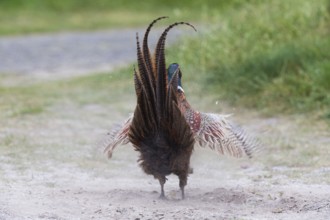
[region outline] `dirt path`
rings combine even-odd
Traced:
[[[328,219],[330,212],[330,167],[304,166],[293,167],[286,164],[293,160],[290,154],[276,152],[281,160],[288,160],[283,164],[274,164],[271,153],[275,153],[277,143],[282,144],[291,140],[294,147],[295,140],[289,138],[298,133],[315,136],[313,142],[305,144],[318,144],[328,148],[327,130],[319,128],[317,135],[299,128],[298,123],[288,123],[288,118],[275,118],[269,119],[255,118],[253,113],[243,113],[235,118],[257,132],[267,131],[263,139],[274,146],[267,146],[265,152],[253,160],[237,160],[220,157],[209,151],[197,148],[192,159],[194,173],[190,177],[186,190],[187,198],[181,202],[177,178],[170,176],[166,186],[167,200],[159,200],[159,185],[157,181],[143,173],[136,163],[137,155],[130,146],[122,146],[116,151],[112,160],[107,160],[100,147],[94,145],[112,122],[125,117],[127,112],[133,107],[129,103],[123,113],[112,114],[111,110],[116,107],[110,105],[104,106],[97,105],[81,107],[67,105],[61,110],[55,107],[46,115],[28,118],[21,124],[10,120],[5,128],[1,127],[1,137],[8,139],[1,155],[0,186],[0,219],[313,219]],[[26,146],[17,146],[17,143],[22,143]]]
[[[107,160],[102,148],[95,144],[113,123],[124,119],[133,108],[134,100],[133,98],[115,103],[93,104],[75,104],[67,100],[50,107],[42,114],[8,118],[2,122],[0,129],[1,150],[0,159],[0,219],[139,219],[293,219],[330,219],[330,165],[329,158],[330,144],[329,127],[321,121],[310,123],[302,116],[295,116],[264,118],[254,112],[223,108],[207,103],[208,107],[217,112],[235,113],[234,119],[248,129],[260,135],[264,145],[264,151],[253,160],[236,160],[219,156],[208,150],[196,148],[192,160],[193,174],[189,177],[185,200],[181,201],[177,178],[170,176],[165,188],[168,200],[159,200],[159,183],[150,176],[145,175],[137,165],[137,153],[129,146],[123,146],[117,149],[112,160]]]
[[[135,29],[121,29],[108,31],[86,32],[72,32],[53,34],[47,34],[26,36],[10,37],[0,37],[0,58],[1,62],[0,69],[0,73],[15,74],[21,76],[27,76],[33,80],[48,79],[55,79],[94,72],[110,71],[119,66],[125,65],[134,61],[136,56],[135,45],[136,44],[135,37],[136,32],[142,33],[145,31],[137,28]],[[162,30],[156,28],[150,35],[150,43],[154,46],[156,38]],[[169,42],[173,42],[182,32],[175,30],[169,36]]]

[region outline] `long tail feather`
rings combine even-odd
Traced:
[[[144,58],[141,51],[138,34],[136,35],[137,45],[137,56],[139,72],[137,73],[135,77],[141,86],[144,91],[144,95],[145,95],[147,100],[151,103],[152,108],[151,111],[155,113],[156,108],[152,107],[156,105],[152,104],[156,102],[155,92],[154,91],[154,86],[152,82],[151,76],[152,75],[148,73]],[[142,96],[137,96],[138,100]],[[139,87],[136,87],[136,89],[139,89]],[[140,91],[136,91],[137,94]]]
[[[169,18],[166,16],[162,16],[164,17],[160,17],[152,21],[148,27],[145,33],[143,41],[143,54],[147,69],[149,72],[154,74],[150,74],[152,79],[153,85],[155,86],[156,71],[153,67],[152,60],[151,58],[149,49],[148,44],[148,38],[150,31],[154,24],[160,20],[167,18]]]
[[[167,84],[166,64],[165,59],[165,49],[164,51],[167,33],[174,27],[180,25],[187,25],[191,27],[196,31],[195,27],[192,25],[186,22],[176,22],[165,29],[158,41],[156,48],[155,54],[156,66],[157,84],[156,92],[157,102],[158,115],[161,119],[163,116],[163,112],[161,111],[166,106],[164,106],[166,94],[166,90],[163,89]]]

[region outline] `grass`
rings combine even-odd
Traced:
[[[256,108],[268,113],[290,113],[320,110],[325,117],[329,117],[330,97],[330,42],[329,38],[330,22],[329,8],[330,2],[325,0],[309,1],[289,0],[291,1],[251,1],[255,4],[247,4],[227,10],[221,14],[211,11],[207,13],[210,25],[205,33],[177,45],[177,52],[172,59],[178,60],[186,67],[189,74],[200,79],[205,91],[210,90],[210,93],[219,94],[220,98],[228,100],[233,104]]]
[[[173,20],[188,20],[193,23],[202,22],[199,29],[206,29],[193,37],[168,50],[168,60],[172,62],[179,62],[186,73],[185,78],[193,90],[200,88],[210,95],[216,94],[218,99],[228,101],[234,105],[256,108],[267,114],[288,113],[315,111],[323,118],[330,118],[330,51],[329,31],[330,27],[330,0],[319,0],[313,1],[303,0],[277,1],[273,0],[265,1],[256,0],[246,1],[192,1],[159,1],[155,2],[150,0],[139,3],[128,0],[118,2],[102,0],[96,1],[59,1],[51,0],[47,1],[35,0],[28,1],[16,0],[2,0],[0,4],[0,18],[2,22],[0,29],[0,34],[16,34],[65,30],[84,30],[142,25],[144,26],[160,14],[171,16]],[[21,111],[25,112],[38,112],[43,110],[35,107]]]
[[[230,5],[241,5],[240,1],[217,1],[213,0],[205,1],[196,0],[190,1],[186,0],[177,2],[173,0],[167,1],[163,0],[159,1],[148,0],[141,2],[130,0],[117,1],[101,0],[91,1],[93,0],[77,0],[63,1],[49,0],[45,1],[41,0],[31,0],[27,1],[21,0],[0,0],[0,18],[1,22],[0,31],[0,35],[9,35],[26,34],[40,32],[49,32],[71,30],[91,30],[143,26],[152,19],[164,15],[170,16],[173,21],[179,19],[201,21],[202,19],[200,11],[201,5],[205,8],[212,7],[223,10]]]
[[[0,116],[1,119],[12,118],[16,118],[33,115],[37,115],[47,111],[48,108],[56,103],[71,100],[78,105],[84,105],[90,103],[107,103],[111,101],[118,101],[119,99],[123,99],[132,92],[134,88],[130,85],[129,81],[130,71],[127,69],[123,69],[114,74],[96,74],[89,76],[80,77],[67,81],[60,81],[46,82],[24,86],[19,85],[13,86],[6,86],[2,85],[0,88],[1,99],[0,100],[0,109],[2,113]],[[109,87],[111,87],[111,92],[109,95]]]

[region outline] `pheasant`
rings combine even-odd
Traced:
[[[135,89],[137,98],[137,103],[129,129],[128,134],[129,141],[131,142],[136,150],[140,152],[139,162],[144,172],[153,176],[158,179],[161,186],[161,198],[165,198],[164,189],[164,185],[166,181],[166,176],[173,173],[179,177],[179,184],[182,194],[182,198],[184,198],[184,188],[187,183],[187,178],[189,170],[189,165],[194,143],[194,137],[189,125],[179,107],[176,92],[178,85],[178,73],[176,70],[169,83],[167,80],[164,49],[166,36],[169,30],[175,26],[181,24],[192,26],[188,23],[180,22],[169,26],[162,34],[157,43],[155,60],[152,60],[149,54],[149,50],[146,43],[143,44],[143,53],[139,44],[138,34],[137,37],[137,49],[138,71],[134,70]]]
[[[227,120],[228,116],[216,114],[199,112],[193,109],[187,100],[182,85],[182,74],[179,64],[173,62],[166,70],[164,47],[167,34],[174,26],[181,24],[189,25],[195,29],[191,24],[183,22],[178,22],[171,25],[165,30],[159,39],[156,48],[155,55],[151,57],[148,46],[148,35],[153,25],[158,21],[167,17],[161,17],[154,20],[148,27],[145,33],[143,41],[142,52],[139,44],[139,40],[137,35],[137,45],[138,71],[134,69],[134,76],[135,88],[137,99],[137,105],[133,115],[130,116],[123,124],[116,127],[110,132],[104,144],[106,145],[105,151],[110,159],[116,146],[131,143],[136,150],[140,152],[140,164],[145,173],[150,174],[159,180],[161,187],[161,197],[165,198],[164,189],[164,185],[166,181],[166,176],[172,173],[178,175],[180,181],[179,183],[182,194],[182,198],[184,198],[184,187],[187,182],[187,177],[191,170],[189,166],[190,157],[195,143],[202,147],[208,147],[222,154],[233,156],[238,158],[245,156],[251,157],[258,145],[255,139],[251,138],[238,126]]]

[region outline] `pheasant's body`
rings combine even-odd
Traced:
[[[226,120],[227,116],[214,114],[204,113],[196,111],[191,107],[186,98],[181,83],[182,74],[178,64],[171,64],[166,70],[164,49],[165,39],[168,31],[173,27],[179,24],[183,24],[192,25],[182,22],[173,24],[164,31],[159,40],[156,49],[155,56],[151,58],[147,42],[149,31],[153,24],[164,17],[162,17],[153,21],[149,26],[144,36],[142,52],[137,38],[138,71],[135,71],[134,77],[137,100],[137,105],[133,115],[129,117],[122,127],[113,130],[110,135],[110,139],[106,144],[105,152],[111,157],[114,149],[120,144],[132,143],[135,149],[140,152],[140,164],[145,173],[152,175],[159,180],[161,187],[161,196],[164,197],[164,192],[163,187],[166,180],[166,176],[172,173],[178,176],[180,181],[180,187],[182,191],[182,197],[184,197],[184,186],[186,185],[189,168],[190,159],[195,141],[202,147],[208,147],[222,154],[228,154],[235,157],[241,157],[245,155],[251,157],[252,153],[257,145],[254,139],[249,138],[242,129]]]
[[[178,105],[180,110],[184,116],[194,135],[196,144],[202,147],[207,146],[221,154],[225,154],[236,157],[241,157],[245,156],[252,157],[253,153],[257,150],[258,144],[256,140],[248,136],[243,129],[228,120],[229,115],[223,115],[199,112],[192,109],[185,97],[184,93],[180,92],[177,92],[178,100]],[[122,126],[121,129],[113,129],[109,136],[105,141],[104,145],[106,146],[105,152],[107,153],[110,159],[114,150],[119,145],[124,145],[129,143],[128,134],[128,129],[132,119],[131,115]],[[224,149],[226,144],[230,146]]]
[[[151,59],[147,42],[147,38],[151,27],[157,20],[151,23],[147,30],[144,39],[142,52],[139,45],[139,41],[137,36],[137,46],[138,68],[134,75],[135,83],[135,89],[137,97],[137,105],[129,128],[128,135],[129,140],[133,145],[136,150],[140,152],[140,165],[145,173],[152,175],[159,180],[161,187],[161,197],[164,197],[164,184],[166,180],[166,176],[172,173],[178,175],[180,182],[180,186],[182,193],[182,197],[184,197],[184,186],[186,185],[189,168],[190,157],[193,149],[194,141],[193,134],[191,130],[179,108],[176,94],[178,74],[174,74],[172,80],[168,83],[164,51],[165,40],[168,31],[173,27],[179,24],[190,24],[184,23],[176,23],[168,27],[163,33],[158,42],[155,55],[153,60]]]

